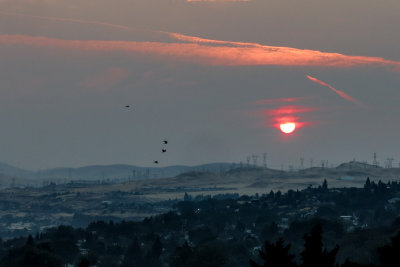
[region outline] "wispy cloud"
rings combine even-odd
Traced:
[[[172,59],[210,65],[229,66],[273,65],[276,66],[306,66],[327,67],[346,68],[360,66],[381,66],[394,68],[400,70],[400,62],[376,57],[356,56],[287,47],[269,46],[260,45],[256,46],[250,43],[249,46],[241,45],[234,45],[234,41],[231,45],[214,45],[202,43],[181,43],[153,42],[115,41],[91,40],[68,40],[43,37],[20,35],[0,35],[0,45],[23,45],[36,47],[94,51],[111,51],[122,52],[130,54],[143,54]],[[214,40],[218,42],[224,41]]]
[[[264,109],[259,112],[263,117],[266,122],[266,126],[272,127],[279,128],[282,123],[292,122],[296,123],[296,127],[298,128],[315,124],[315,123],[306,118],[305,114],[315,112],[321,110],[318,108],[306,106],[294,105],[285,105],[276,108],[270,109]]]
[[[105,41],[99,40],[93,41],[65,40],[42,37],[36,37],[17,35],[6,35],[0,36],[0,43],[8,43],[5,39],[10,38],[9,42],[29,45],[42,46],[55,46],[66,49],[70,48],[96,51],[122,51],[132,53],[141,53],[178,58],[187,61],[212,65],[234,66],[257,65],[298,66],[312,66],[345,68],[359,66],[369,66],[373,65],[390,67],[400,71],[400,62],[377,57],[358,56],[289,47],[272,46],[249,42],[244,42],[216,40],[170,32],[160,31],[147,31],[172,38],[175,42],[139,42]],[[85,24],[111,28],[133,32],[139,30],[122,25],[98,21],[91,21],[78,19],[43,16],[38,16],[26,14],[3,12],[0,11],[0,15],[15,16],[19,16],[43,20]]]
[[[97,91],[106,91],[114,87],[115,86],[127,77],[129,76],[129,72],[123,68],[115,67],[114,68],[110,68],[103,72],[97,75],[90,77],[85,81],[82,84],[84,88],[90,89],[94,89]]]
[[[297,97],[293,98],[287,98],[271,99],[267,99],[255,101],[253,104],[258,105],[276,104],[288,102],[296,102],[300,101],[311,98],[309,97]]]
[[[314,77],[307,75],[306,76],[307,78],[314,82],[327,87],[331,89],[333,91],[338,95],[344,99],[346,100],[362,106],[363,104],[357,100],[352,97],[348,95],[344,92],[335,88],[332,86]]]
[[[252,0],[185,0],[185,2],[249,2]]]
[[[282,106],[275,109],[273,109],[265,110],[265,114],[272,116],[291,115],[300,114],[312,112],[318,110],[317,108],[306,107],[302,106],[294,105],[285,105],[287,106]]]
[[[0,15],[11,16],[22,17],[40,20],[53,21],[65,22],[74,23],[93,25],[95,25],[104,27],[108,27],[116,29],[128,31],[134,30],[130,27],[129,27],[122,25],[103,22],[97,21],[83,20],[79,19],[67,18],[58,17],[44,16],[38,16],[20,13],[6,12],[0,11]]]

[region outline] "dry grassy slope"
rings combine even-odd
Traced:
[[[184,173],[175,177],[137,181],[132,183],[90,187],[86,189],[83,188],[79,190],[94,190],[99,192],[114,191],[119,190],[124,191],[137,192],[150,195],[164,194],[176,196],[186,191],[191,192],[212,194],[228,192],[248,193],[262,193],[271,190],[276,190],[301,189],[310,185],[315,186],[321,185],[325,178],[328,182],[329,187],[362,187],[367,177],[374,181],[383,180],[381,181],[398,180],[400,177],[400,168],[385,169],[354,163],[345,163],[336,168],[320,168],[316,167],[303,170],[290,172],[259,168],[241,169],[232,170],[222,174],[195,172]]]

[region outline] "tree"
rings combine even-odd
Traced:
[[[34,246],[34,240],[32,236],[33,235],[29,235],[27,239],[26,245],[32,247]]]
[[[263,266],[258,264],[252,260],[250,260],[250,265],[253,267],[294,267],[298,265],[293,261],[295,256],[289,253],[291,245],[290,244],[284,245],[284,239],[280,237],[275,244],[270,242],[266,241],[264,245],[263,250],[259,250],[259,255],[264,262]]]
[[[161,256],[162,250],[163,249],[162,246],[159,236],[158,238],[158,235],[152,247],[151,256],[154,258],[159,258]]]
[[[194,251],[192,247],[189,246],[187,242],[186,242],[180,247],[176,248],[176,249],[171,255],[169,259],[169,266],[173,267],[188,266],[190,265],[190,261],[191,261],[194,255]]]
[[[60,258],[53,254],[47,251],[41,250],[33,246],[26,245],[22,247],[10,249],[2,260],[3,266],[28,267],[34,267],[38,266],[45,267],[59,267],[63,266]]]
[[[260,237],[264,240],[270,240],[275,238],[276,236],[277,238],[279,227],[278,229],[278,225],[274,222],[270,223],[272,224],[266,225],[264,226],[261,232],[261,236]]]
[[[325,178],[322,185],[322,188],[321,188],[323,192],[327,192],[328,190],[328,186],[327,181]]]
[[[400,256],[399,258],[400,250],[400,231],[397,235],[392,238],[391,239],[391,243],[390,245],[386,245],[378,248],[378,253],[381,264],[382,267],[391,267],[400,266]]]
[[[303,262],[302,266],[307,267],[321,266],[328,267],[333,267],[335,263],[336,257],[339,248],[337,245],[333,250],[329,251],[325,248],[323,250],[322,235],[322,227],[319,225],[317,225],[312,228],[310,235],[306,234],[304,237],[305,245],[304,243],[305,250],[301,253],[301,257]]]
[[[141,249],[138,241],[136,237],[132,242],[128,249],[124,258],[124,262],[123,262],[122,266],[143,266],[143,257]]]
[[[79,262],[78,267],[89,267],[90,265],[90,263],[88,259],[84,258]]]
[[[371,189],[371,184],[370,179],[368,176],[367,179],[364,185],[364,189],[369,190]]]

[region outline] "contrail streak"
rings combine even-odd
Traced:
[[[348,95],[344,92],[335,88],[332,86],[314,77],[307,75],[306,76],[307,78],[314,82],[327,87],[329,88],[341,97],[345,99],[346,100],[350,101],[354,103],[362,106],[363,104],[357,100]]]
[[[46,16],[38,16],[19,13],[15,13],[5,12],[0,11],[1,16],[2,15],[11,16],[17,16],[36,19],[52,21],[68,22],[84,24],[95,25],[108,27],[127,31],[132,31],[132,28],[126,26],[115,24],[102,22],[98,21],[83,20],[77,19],[65,18]]]

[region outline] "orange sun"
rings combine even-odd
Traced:
[[[287,122],[285,123],[281,123],[280,125],[280,129],[283,133],[288,134],[292,133],[296,128],[296,124],[293,122]]]

